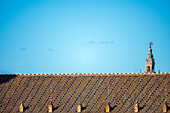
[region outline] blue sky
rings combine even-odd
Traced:
[[[0,3],[0,73],[135,73],[140,71],[140,68],[144,73],[145,69],[145,61],[147,56],[150,40],[155,44],[152,47],[156,65],[155,71],[168,72],[170,71],[170,24],[170,0],[26,0],[1,0]]]

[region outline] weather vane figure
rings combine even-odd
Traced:
[[[150,49],[153,44],[153,42],[150,42]]]

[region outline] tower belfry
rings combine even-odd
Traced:
[[[146,67],[146,72],[145,70],[146,73],[151,72],[156,72],[154,70],[155,62],[153,56],[151,47],[153,44],[154,43],[150,42],[149,53],[148,53],[145,65]]]

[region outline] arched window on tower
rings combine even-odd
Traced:
[[[147,72],[150,72],[150,66],[147,66]]]

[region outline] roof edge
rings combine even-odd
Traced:
[[[51,74],[0,74],[1,75],[17,76],[114,76],[112,75],[117,76],[136,76],[151,75],[170,75],[170,73],[168,72],[164,73],[65,73]]]

